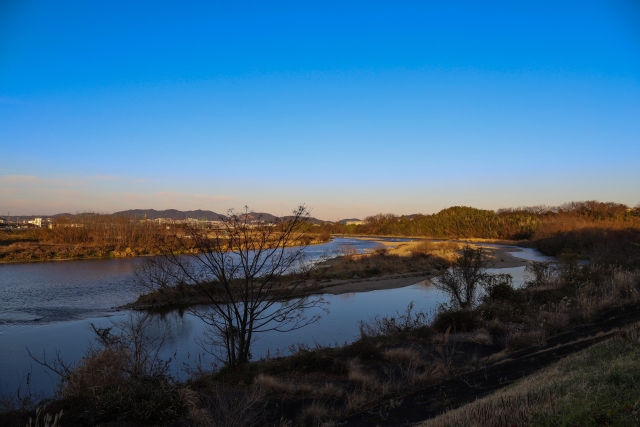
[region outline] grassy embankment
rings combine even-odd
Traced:
[[[570,260],[554,268],[541,263],[532,269],[528,285],[518,290],[504,286],[488,290],[477,310],[465,312],[442,311],[432,320],[427,314],[408,311],[392,318],[376,318],[361,327],[361,338],[345,346],[314,348],[291,348],[292,355],[254,362],[240,369],[208,372],[206,368],[193,370],[191,379],[183,383],[170,380],[157,361],[132,369],[142,349],[131,345],[98,347],[64,377],[60,391],[46,410],[53,414],[63,410],[67,425],[167,425],[180,419],[193,426],[208,426],[235,417],[239,425],[257,424],[279,426],[303,425],[317,426],[377,405],[380,412],[398,406],[407,393],[437,385],[450,378],[492,366],[527,348],[544,348],[553,337],[574,327],[594,320],[601,313],[640,303],[640,271],[613,265],[578,266]],[[627,338],[600,345],[582,358],[585,368],[582,373],[566,371],[571,364],[559,364],[559,374],[545,374],[530,381],[543,394],[530,396],[519,386],[504,393],[521,393],[511,401],[495,397],[493,403],[473,409],[480,417],[495,405],[509,406],[529,397],[527,414],[542,409],[539,425],[569,417],[590,426],[590,415],[601,421],[636,415],[637,401],[623,398],[626,392],[637,392],[637,363],[632,360],[638,352],[637,334]],[[29,408],[8,413],[0,420],[9,425],[23,425]],[[573,383],[585,388],[570,392]],[[574,401],[585,405],[579,408],[571,407]],[[588,390],[603,394],[589,397]],[[488,412],[494,420],[500,412]],[[442,411],[451,407],[443,401]],[[604,354],[616,350],[607,358]]]
[[[640,424],[640,323],[619,332],[616,336],[570,356],[554,365],[520,381],[504,390],[466,405],[423,423],[420,427],[493,427],[498,425],[539,427],[556,425],[561,426],[636,426]]]

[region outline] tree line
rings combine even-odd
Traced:
[[[319,226],[318,231],[335,234],[413,236],[441,239],[474,238],[518,240],[543,238],[563,232],[568,232],[588,228],[627,229],[625,228],[640,229],[640,205],[630,208],[623,204],[592,201],[566,203],[558,207],[540,206],[500,209],[496,211],[479,209],[463,206],[450,207],[432,215],[424,215],[400,216],[392,214],[379,214],[365,218],[364,224],[326,224]]]

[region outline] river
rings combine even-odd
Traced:
[[[74,363],[81,359],[94,339],[90,324],[105,327],[132,314],[128,311],[118,311],[114,308],[135,300],[139,292],[132,278],[133,268],[144,260],[140,258],[68,261],[0,265],[0,393],[14,393],[19,387],[23,393],[27,390],[42,396],[51,395],[59,378],[29,358],[27,349],[40,358],[45,353],[49,359],[58,351],[65,362]],[[252,348],[254,359],[287,351],[290,345],[334,345],[352,341],[359,336],[358,322],[368,321],[376,315],[387,316],[404,311],[411,302],[415,302],[415,309],[432,313],[445,298],[442,294],[426,283],[419,283],[403,288],[337,295],[324,295],[328,311],[318,322],[298,330],[285,333],[268,333],[258,338]],[[196,342],[196,338],[202,336],[205,329],[203,322],[191,314],[175,310],[163,315],[154,315],[151,327],[159,334],[166,334],[166,341],[162,351],[163,358],[172,358],[171,371],[176,378],[186,379],[185,366],[193,366],[198,357],[207,365],[213,361]],[[326,244],[310,246],[305,249],[308,260],[335,254],[342,244],[350,244],[360,252],[374,248],[376,242],[351,238],[337,238]],[[531,249],[513,247],[513,256],[530,260],[549,259]],[[513,275],[516,287],[524,281],[524,266],[498,270]],[[410,239],[386,239],[401,242]]]

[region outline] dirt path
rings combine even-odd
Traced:
[[[368,426],[390,427],[395,426],[408,426],[434,417],[442,413],[487,395],[539,370],[571,354],[611,337],[615,333],[615,329],[640,321],[640,303],[623,309],[612,310],[599,316],[591,322],[578,326],[567,332],[548,339],[545,347],[525,349],[511,354],[505,359],[497,361],[480,369],[455,377],[433,386],[402,396],[395,397],[395,406],[386,402],[368,410],[340,420],[337,425],[361,427]]]

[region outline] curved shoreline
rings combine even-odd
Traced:
[[[364,278],[330,279],[321,283],[310,295],[336,295],[402,288],[424,282],[427,286],[429,280],[437,275],[427,271],[415,271],[411,272],[388,274]],[[531,261],[517,257],[510,252],[522,251],[516,247],[506,247],[482,246],[487,248],[493,261],[491,267],[496,269],[520,267],[529,265]],[[179,301],[170,301],[163,303],[134,302],[115,308],[124,309],[142,310],[153,309],[168,309],[209,303],[209,300],[197,296]],[[397,250],[409,242],[390,242],[381,240],[379,243]],[[367,239],[375,241],[377,239]]]

